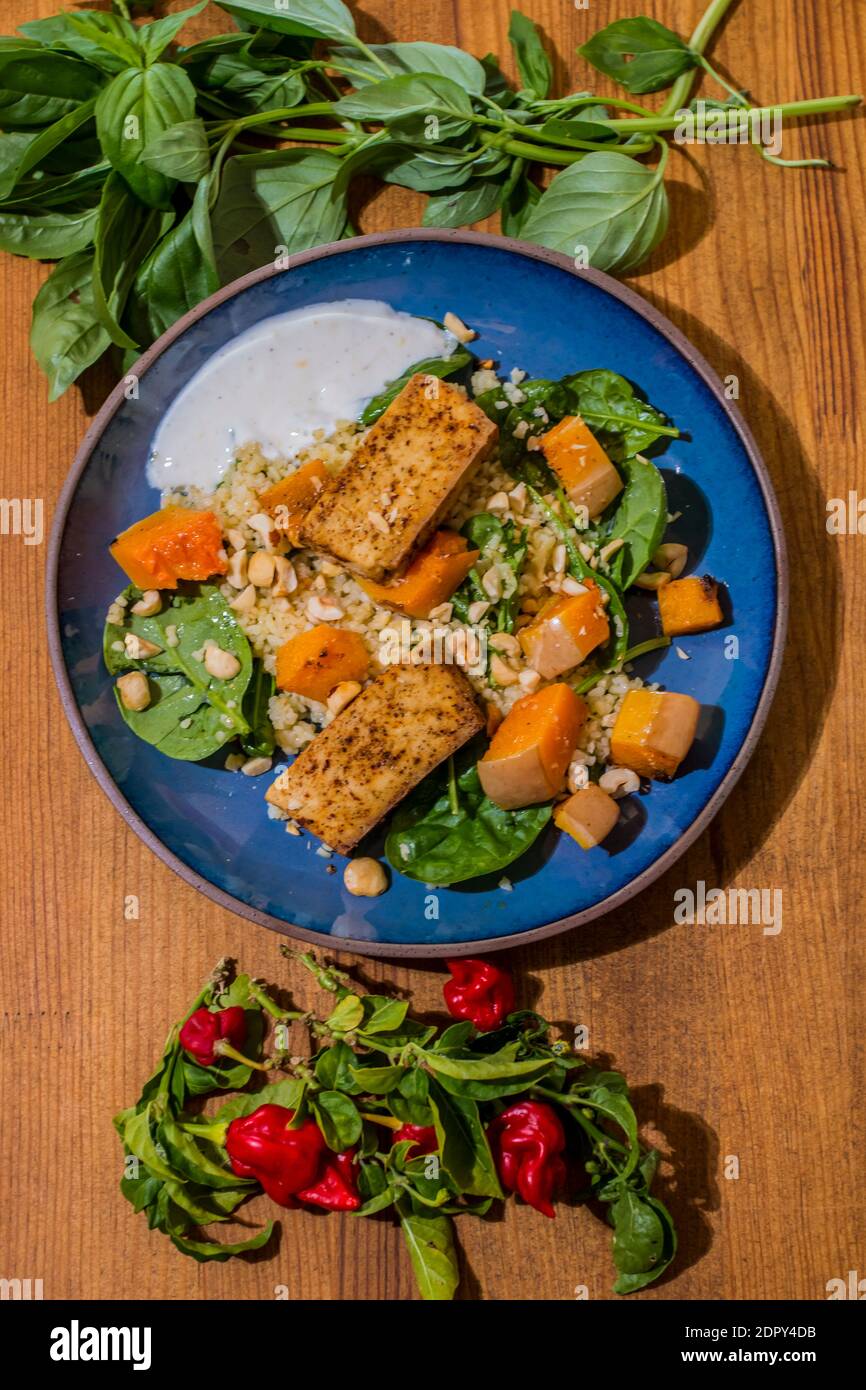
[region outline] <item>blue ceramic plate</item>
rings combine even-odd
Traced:
[[[430,956],[487,950],[573,927],[621,904],[659,875],[706,826],[746,764],[766,716],[780,663],[786,606],[784,549],[776,502],[753,440],[707,365],[674,327],[622,285],[599,272],[576,271],[565,257],[506,239],[459,232],[411,231],[372,236],[317,249],[297,258],[289,272],[265,268],[223,290],[173,327],[138,363],[139,396],[127,400],[122,383],[109,398],[84,441],[60,501],[50,549],[48,596],[53,661],[67,716],[95,777],[137,833],[182,877],[223,905],[279,931],[371,954]],[[605,846],[588,854],[553,830],[510,870],[511,892],[489,879],[433,894],[395,872],[389,892],[376,900],[351,898],[342,885],[342,860],[330,876],[310,837],[292,838],[266,817],[262,783],[214,767],[169,760],[129,733],[120,718],[100,653],[104,613],[120,582],[107,546],[116,534],[159,505],[144,476],[150,441],[168,406],[197,370],[223,345],[268,315],[346,297],[383,300],[402,311],[439,318],[452,309],[480,333],[473,350],[536,376],[554,377],[590,367],[609,367],[630,379],[690,437],[673,443],[661,457],[673,513],[682,512],[670,534],[689,545],[692,567],[725,581],[733,617],[728,627],[680,641],[691,660],[681,660],[673,648],[639,662],[639,672],[698,699],[705,708],[697,742],[674,782],[628,800],[622,824]],[[653,632],[652,600],[639,595],[633,599],[634,642]]]

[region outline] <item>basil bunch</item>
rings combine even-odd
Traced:
[[[350,9],[338,0],[220,0],[239,28],[186,47],[178,42],[184,24],[209,2],[137,26],[129,18],[135,0],[114,0],[114,13],[77,9],[26,24],[0,43],[0,250],[58,263],[34,300],[31,343],[55,399],[112,345],[128,362],[184,313],[225,283],[276,258],[354,234],[346,200],[354,177],[368,175],[428,194],[424,225],[455,228],[499,212],[503,231],[622,273],[638,267],[664,236],[670,214],[664,184],[668,148],[664,136],[677,128],[696,70],[703,67],[726,89],[718,108],[734,104],[747,116],[779,110],[785,118],[841,111],[858,104],[859,96],[821,98],[756,109],[709,66],[704,50],[732,0],[713,0],[688,43],[647,17],[614,22],[583,46],[583,57],[635,95],[673,85],[660,114],[635,103],[579,93],[551,96],[552,66],[533,22],[515,10],[508,33],[522,84],[512,88],[492,54],[479,60],[457,48],[421,41],[369,45],[358,36]],[[545,192],[536,179],[544,166],[558,171]],[[819,160],[787,161],[761,150],[773,163],[824,164]],[[639,161],[658,155],[654,168]]]
[[[334,1001],[327,1016],[280,1008],[259,983],[241,975],[230,985],[222,961],[193,1006],[241,1004],[248,1012],[248,1042],[260,1056],[261,1026],[266,1016],[282,1024],[300,1020],[315,1041],[309,1058],[289,1057],[284,1048],[256,1066],[261,1070],[280,1068],[290,1075],[261,1089],[247,1090],[252,1072],[238,1065],[203,1069],[181,1053],[177,1027],[171,1031],[162,1061],[136,1106],[115,1118],[128,1160],[121,1188],[136,1210],[146,1210],[150,1227],[167,1233],[179,1250],[199,1260],[224,1259],[268,1243],[271,1223],[248,1240],[226,1245],[190,1234],[200,1225],[227,1220],[258,1185],[232,1174],[224,1147],[228,1123],[268,1102],[294,1111],[293,1125],[313,1118],[332,1152],[355,1151],[361,1217],[391,1210],[401,1226],[422,1299],[451,1300],[460,1281],[452,1218],[485,1215],[504,1194],[486,1132],[491,1121],[518,1098],[551,1104],[564,1127],[574,1175],[564,1200],[596,1203],[612,1225],[616,1293],[631,1293],[656,1279],[675,1257],[676,1235],[670,1214],[651,1190],[659,1155],[642,1147],[626,1081],[619,1073],[594,1068],[563,1042],[550,1041],[548,1022],[531,1010],[514,1011],[497,1030],[480,1034],[469,1021],[439,1027],[412,1019],[406,999],[358,991],[348,974],[284,945],[282,953],[305,967]],[[228,1088],[240,1090],[211,1116],[192,1115],[185,1108],[190,1097]],[[413,1141],[394,1137],[403,1124],[433,1129],[437,1151],[412,1158]]]

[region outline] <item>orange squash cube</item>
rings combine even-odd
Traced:
[[[299,527],[304,517],[330,479],[329,471],[320,460],[311,460],[260,494],[259,501],[262,511],[273,517],[276,526],[296,547],[299,543]]]
[[[276,683],[280,689],[323,704],[337,685],[347,681],[364,681],[369,669],[369,654],[363,639],[355,632],[320,624],[290,639],[278,649],[276,663]]]
[[[557,683],[518,700],[496,731],[486,753],[477,765],[480,781],[487,796],[503,809],[515,809],[551,799],[561,791],[580,731],[587,715],[587,705],[566,684]]]
[[[466,577],[480,554],[479,550],[468,550],[466,539],[455,531],[441,530],[436,532],[410,563],[403,576],[390,584],[384,585],[358,578],[359,586],[377,603],[393,608],[411,617],[426,618],[432,610],[449,599]]]
[[[169,506],[144,518],[120,534],[110,546],[110,553],[132,582],[140,589],[176,589],[180,580],[204,581],[214,575],[227,573],[228,564],[219,523],[213,512],[176,506]]]
[[[672,581],[658,590],[659,610],[663,632],[669,637],[708,630],[723,622],[724,616],[718,597],[718,584],[711,576],[690,576]]]
[[[569,835],[585,850],[596,847],[613,829],[619,818],[619,809],[615,800],[593,782],[583,787],[555,809],[553,818],[556,826]]]
[[[534,620],[520,631],[518,639],[528,662],[545,679],[551,679],[580,665],[591,652],[609,639],[610,625],[598,585],[588,580],[583,592],[575,595],[560,595],[545,606]]]
[[[594,435],[579,416],[567,416],[542,436],[541,445],[547,462],[559,478],[570,501],[577,507],[585,507],[590,518],[598,517],[622,490],[624,485],[617,470]]]
[[[611,733],[611,756],[614,763],[626,767],[647,778],[672,778],[688,752],[694,739],[701,706],[693,697],[679,693],[638,689],[627,692]]]

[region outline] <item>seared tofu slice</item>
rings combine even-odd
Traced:
[[[265,797],[339,853],[347,853],[428,773],[484,727],[485,722],[466,676],[457,667],[442,665],[420,666],[390,666],[363,690],[298,756],[271,786]]]
[[[379,581],[404,567],[414,549],[431,534],[459,491],[493,447],[499,428],[454,385],[423,374],[415,374],[372,428],[332,486],[317,499],[300,524],[300,544],[333,559],[366,578]]]

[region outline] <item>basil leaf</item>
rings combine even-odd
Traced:
[[[35,259],[51,260],[70,255],[91,245],[96,234],[99,213],[96,207],[70,212],[52,211],[0,210],[0,250]]]
[[[369,401],[359,417],[359,423],[363,428],[375,423],[408,382],[413,375],[420,373],[443,379],[449,378],[464,368],[472,359],[472,354],[458,345],[449,357],[424,359],[412,365],[398,378],[387,385],[383,391]]]
[[[630,382],[618,374],[607,369],[591,369],[564,378],[562,383],[571,398],[571,408],[584,419],[614,462],[619,463],[644,451],[663,437],[677,436],[678,431],[670,427],[664,414],[639,396]]]
[[[139,158],[140,164],[173,180],[184,182],[198,182],[206,176],[210,167],[209,147],[204,124],[198,117],[169,127],[158,134],[142,150]]]
[[[296,148],[230,158],[225,166],[219,195],[211,217],[217,262],[224,284],[254,267],[273,261],[279,246],[287,246],[289,254],[340,238],[346,221],[345,197],[334,193],[334,181],[340,167],[337,159],[326,151]]]
[[[274,71],[263,70],[264,58],[258,59],[246,54],[230,53],[217,55],[213,60],[195,71],[194,75],[197,85],[206,92],[216,93],[226,109],[241,112],[262,112],[279,107],[290,107],[303,101],[305,89],[302,74],[286,68],[284,59],[277,60],[278,64]]]
[[[0,42],[0,123],[5,131],[51,124],[97,95],[105,80],[104,74],[77,58],[46,49],[28,39],[2,38]]]
[[[0,199],[6,199],[24,174],[43,162],[47,155],[92,118],[96,99],[90,99],[34,136],[7,135],[0,139],[0,152],[8,141],[14,142],[10,154],[0,165]]]
[[[622,538],[625,544],[615,557],[614,574],[619,587],[626,590],[650,562],[662,539],[667,523],[667,494],[661,472],[648,460],[638,456],[621,463],[620,470],[625,477],[626,487],[618,500],[607,531],[608,538]]]
[[[452,1299],[459,1283],[459,1274],[453,1240],[452,1219],[444,1216],[419,1216],[401,1206],[399,1210],[402,1231],[408,1248],[419,1290],[425,1301],[446,1301]]]
[[[355,36],[355,24],[351,12],[338,0],[218,0],[219,7],[227,11],[237,20],[280,33],[340,40]]]
[[[143,711],[128,711],[117,696],[120,712],[132,731],[168,756],[196,762],[220,750],[226,742],[249,731],[241,711],[243,696],[252,674],[252,658],[249,644],[216,585],[202,585],[177,593],[157,615],[146,618],[131,614],[122,628],[107,622],[104,637],[104,660],[111,676],[130,669],[146,670],[152,693],[152,703]],[[234,654],[241,666],[236,676],[224,681],[210,676],[195,655],[209,638],[217,641],[221,648]],[[138,662],[113,649],[128,630],[163,648],[158,655]],[[166,626],[174,625],[179,642],[174,648],[167,644]],[[132,585],[125,592],[132,603],[139,593]]]
[[[98,211],[93,276],[93,297],[97,315],[114,343],[122,347],[135,349],[138,345],[120,326],[120,320],[142,259],[148,256],[173,219],[173,212],[161,212],[145,205],[131,193],[129,186],[118,174],[112,173],[105,183]]]
[[[506,178],[501,197],[501,230],[505,236],[520,237],[525,223],[531,211],[541,196],[541,189],[528,178],[526,171],[526,162],[521,158],[517,158],[512,161],[511,170]]]
[[[28,22],[18,26],[20,32],[48,48],[65,51],[81,58],[105,72],[114,73],[138,61],[136,28],[130,21],[117,15],[79,9],[71,14],[61,14],[47,18]]]
[[[524,237],[574,257],[584,247],[592,265],[603,270],[623,272],[632,269],[647,257],[665,234],[670,209],[663,181],[663,163],[654,169],[645,167],[621,152],[595,151],[558,173],[533,209],[523,226]]]
[[[183,26],[192,18],[201,13],[209,0],[200,0],[198,3],[189,8],[153,21],[135,30],[138,45],[148,66],[155,62],[167,47],[172,43]]]
[[[470,180],[462,189],[429,198],[423,216],[422,225],[426,227],[460,227],[480,221],[494,213],[499,207],[505,192],[505,185],[488,177]]]
[[[430,1087],[430,1100],[442,1166],[460,1192],[468,1195],[498,1197],[503,1196],[496,1168],[476,1101],[449,1095],[434,1080]]]
[[[508,811],[501,808],[483,794],[476,767],[472,765],[458,777],[460,808],[456,815],[452,810],[447,789],[430,804],[430,787],[424,783],[395,813],[385,841],[386,855],[392,866],[407,877],[440,886],[446,886],[499,871],[515,860],[531,846],[549,821],[552,809],[549,804]]]
[[[444,189],[452,190],[470,180],[474,175],[475,154],[460,148],[443,145],[424,149],[407,148],[394,141],[385,141],[370,151],[366,162],[373,167],[383,181],[420,192],[435,192]]]
[[[157,63],[147,68],[130,68],[118,74],[100,94],[96,104],[97,131],[106,156],[141,201],[153,208],[167,205],[175,181],[139,162],[141,154],[156,137],[173,125],[193,120],[195,113],[195,90],[185,72],[175,64]]]
[[[264,1228],[248,1239],[230,1243],[207,1242],[194,1240],[175,1232],[170,1234],[171,1243],[181,1252],[188,1255],[200,1262],[222,1262],[233,1256],[262,1248],[270,1240],[275,1224],[270,1220]]]
[[[142,349],[156,339],[181,316],[219,288],[219,277],[216,269],[208,209],[209,184],[206,179],[199,183],[192,207],[183,219],[163,236],[143,262],[137,274],[124,315],[124,326]]]
[[[598,70],[620,83],[629,92],[637,95],[651,93],[671,85],[678,76],[698,66],[700,58],[678,35],[654,19],[640,16],[614,21],[597,33],[577,51]]]
[[[397,42],[369,46],[370,56],[352,47],[336,48],[330,53],[335,62],[351,64],[352,70],[352,84],[358,90],[372,83],[381,84],[383,75],[381,64],[394,76],[415,73],[433,74],[451,79],[467,92],[478,96],[484,92],[486,76],[485,69],[479,61],[461,49],[446,45],[422,41],[418,42]]]
[[[337,113],[352,120],[381,122],[389,128],[410,138],[425,139],[432,119],[437,121],[435,139],[452,138],[468,130],[473,113],[470,97],[458,83],[447,77],[423,73],[411,73],[391,78],[342,97],[336,104]]]
[[[96,312],[92,291],[93,255],[91,251],[80,251],[58,262],[38,292],[33,303],[30,346],[49,383],[49,400],[56,400],[78,376],[107,350],[111,340]]]
[[[543,47],[536,25],[526,16],[514,9],[510,18],[508,38],[514,53],[523,87],[535,98],[544,99],[550,90],[552,78],[552,66],[549,58]]]

